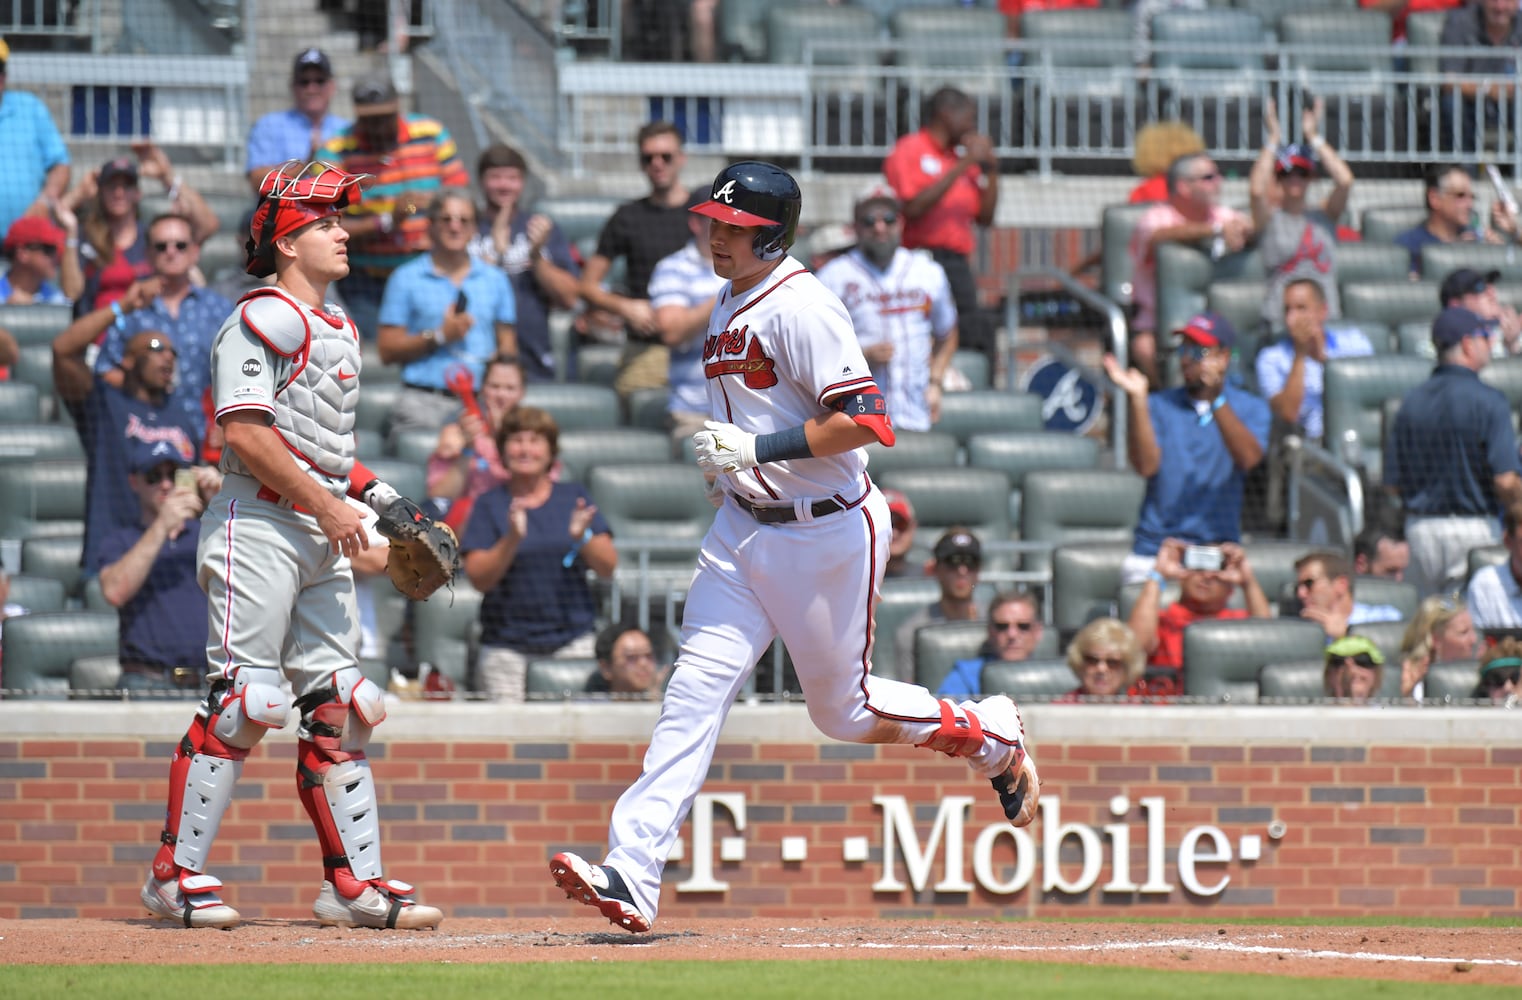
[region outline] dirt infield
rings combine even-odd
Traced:
[[[817,922],[805,925],[776,919],[664,921],[652,934],[632,935],[610,929],[590,914],[535,920],[450,919],[440,931],[407,932],[325,929],[307,921],[253,920],[231,931],[189,930],[150,920],[0,920],[0,964],[215,964],[235,962],[333,962],[340,951],[356,963],[435,962],[471,963],[582,960],[856,959],[860,958],[943,959],[984,958],[1300,976],[1522,985],[1522,952],[1516,928],[1329,927],[1018,922]]]

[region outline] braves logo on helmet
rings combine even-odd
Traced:
[[[793,177],[774,164],[758,161],[741,161],[726,168],[714,180],[709,201],[695,207],[691,211],[731,225],[759,228],[752,246],[758,259],[769,261],[782,257],[793,243],[801,210],[801,192]]]

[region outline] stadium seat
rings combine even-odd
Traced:
[[[878,599],[874,607],[874,648],[872,658],[874,675],[912,682],[913,677],[897,677],[897,660],[896,635],[900,625],[921,608],[940,599],[939,585],[933,577],[916,575],[912,576],[886,578],[881,585]]]
[[[664,432],[668,432],[669,392],[666,388],[645,388],[635,390],[630,393],[625,403],[626,418],[625,423],[629,426]]]
[[[992,661],[985,663],[982,671],[981,686],[983,696],[1006,694],[1019,703],[1062,697],[1077,686],[1076,678],[1065,659],[1054,657],[1034,657],[1027,660],[1014,662]]]
[[[1125,309],[1133,302],[1133,272],[1130,244],[1138,220],[1151,205],[1123,203],[1104,206],[1101,215],[1101,244],[1102,248],[1100,289],[1105,296]]]
[[[65,607],[71,601],[81,597],[83,540],[83,522],[59,522],[60,525],[72,523],[75,529],[72,533],[29,537],[22,541],[21,553],[21,570],[24,574],[46,577],[60,582],[65,591]]]
[[[1474,700],[1479,676],[1477,660],[1443,661],[1429,665],[1423,684],[1423,697],[1425,703],[1448,704]]]
[[[1409,49],[1437,48],[1441,43],[1441,35],[1448,11],[1444,10],[1412,11],[1406,15],[1406,36]],[[1421,55],[1408,53],[1409,69],[1416,74],[1437,74],[1440,69],[1440,59],[1435,55]]]
[[[1265,664],[1318,658],[1322,655],[1326,636],[1319,624],[1293,619],[1239,619],[1197,622],[1185,628],[1183,638],[1185,695],[1249,705],[1257,700],[1259,671]]]
[[[5,687],[10,689],[7,699],[59,698],[68,696],[70,664],[83,657],[113,655],[118,647],[118,620],[116,615],[81,611],[60,611],[31,614],[7,620],[0,641],[5,669]]]
[[[1364,210],[1361,216],[1360,228],[1363,244],[1393,244],[1394,238],[1401,233],[1422,224],[1426,217],[1426,211],[1419,202],[1415,205],[1383,206],[1371,207]],[[1407,274],[1409,274],[1409,253],[1407,259]],[[1339,244],[1339,255],[1342,248]]]
[[[536,214],[544,214],[556,224],[564,234],[568,242],[574,244],[589,237],[595,241],[607,221],[623,201],[619,197],[587,195],[583,196],[542,198],[535,202],[532,211]],[[736,7],[744,7],[744,0],[735,0]]]
[[[1272,663],[1262,665],[1258,677],[1258,693],[1260,701],[1275,701],[1296,702],[1308,700],[1322,700],[1324,696],[1324,660],[1320,658]]]
[[[728,0],[718,6],[717,19],[720,54],[725,60],[759,63],[767,61],[767,16],[776,4],[759,0]]]
[[[1262,323],[1262,310],[1268,288],[1266,282],[1253,280],[1215,282],[1207,292],[1206,307],[1230,321],[1239,334],[1234,360],[1239,372],[1251,387],[1255,383],[1254,360],[1257,352],[1266,341]]]
[[[1435,360],[1436,352],[1431,340],[1431,321],[1421,321],[1419,322],[1406,322],[1399,324],[1394,335],[1398,353],[1424,358],[1430,362]]]
[[[566,700],[584,692],[588,681],[599,672],[596,658],[535,658],[527,662],[525,686],[527,700]]]
[[[601,465],[637,463],[662,464],[673,461],[671,437],[667,434],[643,428],[621,427],[596,430],[574,430],[560,433],[558,443],[559,459],[562,465],[561,481],[586,483],[592,469]]]
[[[1124,11],[1085,9],[1075,10],[1047,9],[1024,12],[1020,21],[1020,36],[1039,47],[1036,55],[1028,56],[1028,61],[1051,67],[1050,92],[1061,97],[1090,96],[1119,96],[1124,89],[1134,55],[1133,40],[1134,27],[1129,13]],[[1004,30],[1002,25],[994,30],[1000,38]]]
[[[85,453],[77,432],[72,426],[53,423],[37,423],[34,418],[32,423],[0,423],[0,464],[23,462],[69,460],[84,461]],[[0,383],[7,388],[18,390],[17,396],[24,398],[32,387],[21,383]],[[38,398],[34,393],[31,398],[35,406]]]
[[[1399,665],[1402,639],[1408,624],[1405,620],[1393,622],[1369,622],[1349,627],[1349,633],[1366,638],[1375,644],[1386,658],[1386,673],[1399,673]],[[1371,599],[1360,592],[1357,598],[1364,603],[1374,603]],[[1395,697],[1399,696],[1398,680],[1396,684]],[[1411,591],[1414,597],[1415,591],[1414,585]]]
[[[694,466],[670,461],[659,463],[629,464],[604,464],[593,467],[584,485],[610,527],[620,554],[620,575],[636,571],[637,550],[643,542],[663,546],[650,553],[651,566],[691,574],[703,538],[716,512],[705,497],[703,473]]]
[[[0,538],[28,538],[82,531],[85,504],[86,464],[84,458],[0,464]]]
[[[27,383],[5,381],[0,383],[0,425],[37,423],[41,418],[39,387]],[[0,452],[0,460],[4,460],[3,452]]]
[[[953,435],[963,446],[973,434],[1021,430],[1033,431],[1044,429],[1041,397],[1033,394],[994,389],[944,393],[940,418],[933,426],[933,430]]]
[[[7,602],[21,607],[32,613],[64,610],[66,598],[64,586],[59,580],[44,576],[37,576],[15,573],[10,576],[10,589]]]
[[[1142,477],[1126,470],[1069,469],[1032,471],[1025,477],[1022,494],[1021,539],[1028,542],[1048,542],[1056,546],[1077,542],[1100,541],[1131,543],[1146,484]],[[1026,553],[1022,561],[1024,570],[1043,571],[1052,569],[1051,557],[1044,553]]]
[[[544,409],[552,415],[560,430],[612,427],[619,426],[619,398],[611,387],[584,383],[541,383],[527,385],[522,405]]]
[[[955,86],[976,98],[999,100],[1008,90],[1008,73],[1003,44],[1005,29],[1004,15],[1000,11],[986,7],[926,5],[899,9],[891,15],[889,22],[893,38],[912,43],[899,51],[899,64],[910,80],[927,92],[944,85]]]
[[[1306,541],[1271,539],[1262,539],[1244,543],[1244,550],[1258,582],[1270,602],[1277,601],[1284,587],[1288,586],[1290,595],[1294,594],[1293,585],[1296,579],[1294,564],[1300,557],[1316,549],[1316,545]]]
[[[453,682],[463,692],[473,678],[473,665],[480,632],[479,618],[482,596],[461,573],[451,588],[442,588],[426,600],[412,604],[414,651],[417,662],[430,664]]]
[[[54,393],[54,384],[52,376],[52,346],[46,342],[21,345],[17,362],[11,366],[10,381],[30,384],[37,388],[42,398],[51,401]],[[53,414],[45,405],[44,419],[52,419]]]
[[[365,380],[357,400],[355,430],[358,434],[377,435],[386,430],[390,415],[395,408],[402,391],[401,382],[369,381],[369,368],[365,368]],[[438,436],[434,433],[435,442]]]
[[[1280,22],[1286,15],[1303,11],[1318,11],[1337,8],[1352,9],[1356,6],[1355,0],[1231,0],[1232,6],[1253,11],[1261,18],[1266,32],[1277,32]]]
[[[1027,474],[1033,471],[1052,469],[1091,469],[1097,467],[1099,459],[1099,443],[1097,439],[1065,432],[1015,432],[978,434],[969,439],[967,447],[968,466],[992,469],[1006,474],[1010,484],[1009,507],[1011,524],[1020,524],[1024,482]]]
[[[410,428],[391,435],[387,442],[387,448],[392,458],[424,467],[438,444],[439,431],[427,428]]]
[[[880,78],[878,51],[858,43],[874,41],[882,33],[877,13],[859,6],[818,4],[801,6],[775,6],[768,11],[766,23],[767,51],[766,61],[773,64],[802,65],[805,47],[811,46],[812,65],[836,68],[837,72],[829,74],[827,89],[833,92],[864,92],[874,87]],[[845,67],[857,67],[858,73],[841,74],[837,70]],[[832,41],[848,44],[831,47]]]
[[[919,526],[916,532],[928,539],[933,539],[949,526],[960,525],[967,527],[984,542],[1009,539],[1010,533],[1008,510],[1009,485],[1005,474],[993,470],[956,467],[952,468],[902,468],[883,472],[876,480],[882,486],[900,490],[911,500]],[[999,562],[985,552],[985,566]]]
[[[1336,249],[1336,276],[1339,287],[1358,282],[1377,281],[1408,281],[1409,271],[1409,253],[1405,248],[1391,243],[1374,242],[1367,239],[1363,241],[1339,243]]]
[[[1345,319],[1329,319],[1325,325],[1326,330],[1333,334],[1343,330],[1357,330],[1367,338],[1376,354],[1397,353],[1398,345],[1390,328],[1385,324],[1370,320],[1357,321]]]
[[[1191,124],[1204,137],[1207,148],[1240,148],[1251,145],[1261,130],[1262,100],[1264,89],[1264,28],[1255,12],[1215,8],[1196,10],[1165,10],[1152,17],[1150,62],[1153,76],[1165,89],[1171,107],[1176,101],[1176,118]]]
[[[1353,4],[1344,2],[1339,10],[1334,3],[1316,2],[1285,13],[1279,19],[1276,30],[1297,78],[1317,96],[1382,94],[1393,67],[1390,16],[1380,11],[1350,9]],[[1335,101],[1327,100],[1327,114],[1333,113]],[[1255,2],[1252,9],[1261,11]]]
[[[1411,388],[1425,380],[1431,373],[1431,363],[1419,358],[1396,354],[1329,360],[1325,366],[1324,421],[1324,440],[1341,445],[1349,431],[1355,433],[1362,450],[1364,468],[1376,483],[1382,468],[1386,403],[1398,401]]]
[[[379,478],[393,487],[403,496],[420,503],[426,495],[426,463],[402,458],[380,458],[367,463],[367,467]]]
[[[1403,619],[1408,620],[1415,617],[1420,601],[1419,592],[1414,584],[1375,576],[1360,575],[1355,577],[1353,582],[1355,597],[1360,603],[1371,605],[1388,605],[1397,608],[1401,613]],[[1361,626],[1354,631],[1362,631]]]
[[[578,381],[597,385],[612,386],[618,373],[623,353],[622,345],[591,343],[578,347],[576,355]]]
[[[1121,582],[1121,569],[1125,558],[1132,550],[1132,541],[1120,542],[1064,544],[1054,550],[1052,558],[1052,606],[1050,615],[1058,630],[1065,636],[1070,636],[1094,618],[1114,615]]]
[[[0,328],[10,332],[19,345],[49,345],[73,321],[72,308],[68,305],[38,304],[18,305],[0,304]]]
[[[121,676],[121,664],[117,655],[113,653],[106,655],[83,656],[70,662],[68,673],[68,685],[71,697],[78,699],[119,699],[123,696],[117,691]]]
[[[974,389],[987,389],[992,387],[992,375],[990,363],[987,355],[980,351],[960,349],[953,352],[950,367],[962,375]]]
[[[1445,244],[1432,244],[1422,248],[1422,279],[1439,283],[1452,271],[1462,268],[1469,268],[1480,272],[1499,271],[1503,281],[1514,282],[1522,279],[1522,256],[1517,253],[1515,247],[1473,242],[1458,242]],[[1432,302],[1438,303],[1435,295]]]
[[[1186,288],[1164,285],[1159,288],[1155,311],[1156,330],[1163,332],[1160,341],[1165,349],[1171,342],[1171,332],[1182,328],[1190,318],[1207,309],[1207,292]]]
[[[977,657],[987,636],[987,622],[979,621],[940,622],[923,626],[915,631],[915,648],[917,676],[915,682],[934,692],[940,687],[956,661]],[[1059,639],[1055,629],[1047,628],[1032,652],[1032,658],[1054,658],[1058,655]],[[1073,687],[1072,674],[1068,671],[1068,685],[1064,691]],[[989,667],[984,667],[985,677]],[[990,693],[985,687],[984,694]]]
[[[901,431],[896,432],[896,443],[890,448],[874,442],[866,446],[869,474],[875,478],[891,470],[904,469],[919,469],[958,466],[959,442],[953,435],[939,431]]]
[[[1350,320],[1372,320],[1394,327],[1407,322],[1421,321],[1430,323],[1440,310],[1438,281],[1415,281],[1358,282],[1347,285],[1340,290],[1343,317]]]
[[[1491,565],[1501,565],[1507,562],[1509,558],[1509,553],[1505,546],[1497,544],[1473,548],[1469,551],[1467,559],[1466,587],[1468,582],[1479,569]]]

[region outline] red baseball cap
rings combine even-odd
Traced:
[[[893,489],[883,489],[882,491],[887,502],[890,514],[897,516],[909,521],[914,520],[915,515],[913,506],[908,497],[900,491]]]
[[[1205,312],[1192,317],[1183,327],[1175,332],[1177,336],[1207,347],[1234,347],[1236,332],[1230,322],[1218,314],[1211,312]]]
[[[60,252],[64,246],[66,238],[65,232],[45,217],[37,216],[23,216],[14,221],[4,239],[4,252],[13,253],[28,244],[44,244],[52,246]]]

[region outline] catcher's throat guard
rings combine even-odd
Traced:
[[[270,171],[261,182],[260,193],[261,201],[251,220],[249,238],[245,243],[247,273],[259,277],[266,277],[274,273],[274,245],[277,240],[311,222],[324,218],[360,201],[363,189],[374,180],[373,175],[348,173],[328,162],[291,160]]]

